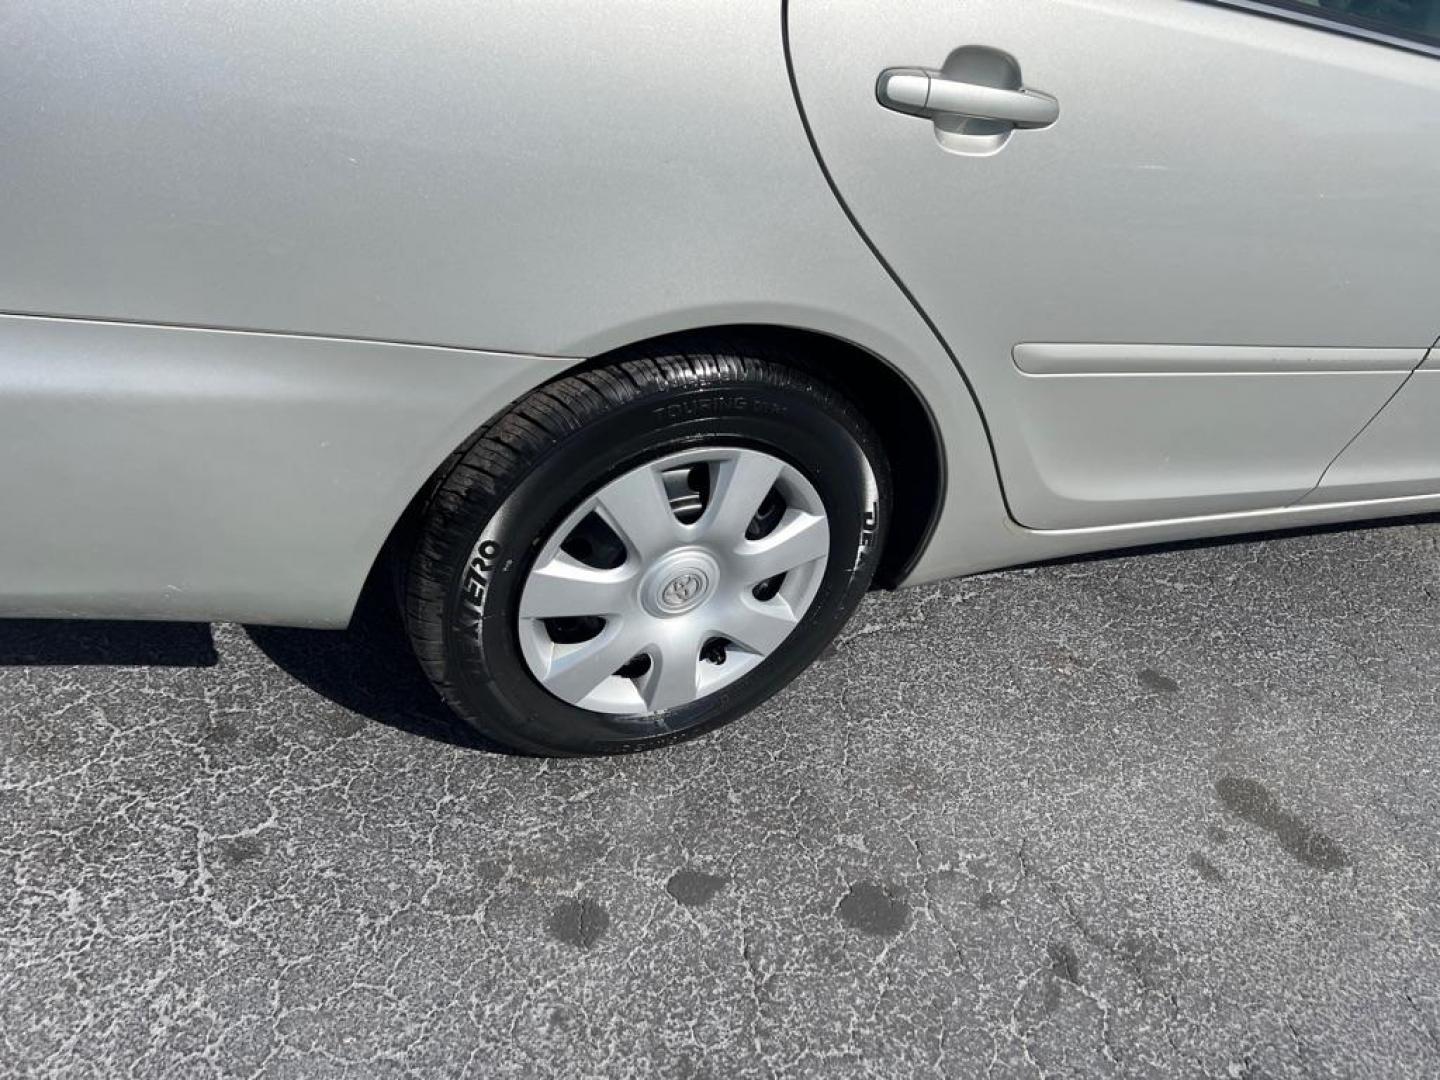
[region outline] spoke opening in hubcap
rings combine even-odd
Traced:
[[[701,517],[710,497],[711,470],[705,463],[665,470],[662,474],[671,511],[682,524],[691,525]]]

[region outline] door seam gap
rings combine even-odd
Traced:
[[[1360,437],[1368,430],[1405,388],[1435,350],[1440,347],[1439,337],[1422,354],[1420,359],[1400,383],[1387,397],[1366,422],[1352,435],[1329,461],[1313,486],[1303,494],[1292,502],[1287,504],[1287,508],[1298,506],[1322,487],[1326,477],[1333,467]]]

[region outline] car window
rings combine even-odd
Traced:
[[[1440,45],[1440,0],[1278,0],[1277,5],[1320,15],[1341,23],[1415,39]]]

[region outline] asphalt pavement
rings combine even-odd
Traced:
[[[0,1070],[9,1075],[140,1076],[830,1077],[1035,1076],[1390,1077],[1440,1074],[1440,924],[1435,863],[1440,814],[1440,524],[1408,523],[1055,564],[870,597],[825,662],[749,719],[692,744],[625,759],[549,762],[491,753],[451,726],[376,607],[345,634],[222,626],[0,622]]]

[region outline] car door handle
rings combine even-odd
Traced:
[[[1055,124],[1059,114],[1059,102],[1051,96],[1032,90],[1011,90],[942,78],[919,68],[892,68],[882,72],[877,83],[876,94],[880,103],[890,109],[921,116],[952,115],[1012,123],[1016,128],[1042,128]]]

